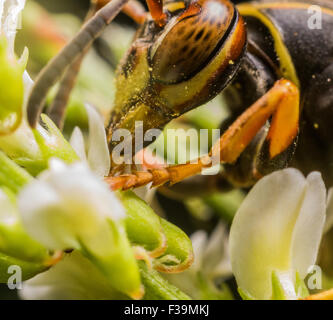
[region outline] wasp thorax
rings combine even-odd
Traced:
[[[156,80],[168,83],[176,83],[190,78],[205,67],[207,63],[211,60],[223,45],[224,40],[228,33],[229,28],[234,18],[235,10],[233,6],[229,1],[219,0],[203,0],[193,3],[184,11],[169,21],[165,27],[165,31],[158,37],[151,49],[151,60],[153,71],[153,76]]]

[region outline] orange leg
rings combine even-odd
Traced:
[[[164,26],[164,25],[166,21],[166,16],[163,11],[163,0],[146,0],[148,7],[152,17],[157,24],[161,27]]]
[[[270,117],[272,117],[270,128],[267,137],[269,144],[269,150],[270,158],[273,158],[288,148],[298,134],[299,110],[300,96],[298,88],[291,82],[287,80],[281,79],[261,98],[245,111],[228,129],[214,146],[208,155],[198,159],[197,163],[190,163],[163,168],[152,169],[145,172],[136,172],[132,174],[105,178],[112,189],[128,189],[138,187],[152,182],[154,186],[158,186],[168,182],[172,184],[179,182],[184,179],[200,173],[203,169],[211,167],[218,160],[222,163],[226,163],[233,164]]]
[[[333,289],[329,289],[331,290],[324,291],[313,295],[311,295],[303,299],[299,299],[302,300],[333,300]]]

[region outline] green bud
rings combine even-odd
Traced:
[[[90,250],[82,244],[81,252],[102,271],[109,281],[114,289],[126,294],[134,299],[141,299],[143,295],[143,289],[141,286],[141,280],[138,265],[135,259],[133,251],[128,241],[124,226],[123,226],[121,221],[114,221],[108,220],[113,237],[112,242],[108,244],[109,248],[108,255],[98,255]]]
[[[124,192],[119,192],[118,194],[126,210],[126,217],[125,221],[126,225],[126,231],[129,239],[133,245],[140,246],[148,251],[151,257],[157,257],[164,253],[166,249],[166,238],[163,231],[160,218],[147,203],[138,197],[131,191]]]
[[[78,156],[51,119],[42,113],[41,117],[43,122],[43,126],[38,125],[36,129],[31,129],[27,123],[23,121],[20,127],[14,132],[12,134],[0,137],[0,147],[11,159],[24,168],[31,174],[35,176],[47,168],[49,160],[54,157],[61,159],[67,163],[71,163],[75,161],[79,160]]]

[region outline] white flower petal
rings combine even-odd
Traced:
[[[27,71],[24,71],[23,75],[24,89],[24,106],[26,106],[28,99],[34,83]]]
[[[231,275],[231,267],[229,254],[228,237],[226,226],[222,223],[219,223],[211,235],[208,242],[205,250],[204,263],[204,272],[210,277],[214,278],[227,276]]]
[[[327,205],[326,216],[326,220],[324,230],[325,233],[329,231],[333,226],[333,188],[330,188],[328,192]]]
[[[51,249],[58,249],[79,248],[82,242],[97,254],[105,256],[110,248],[104,244],[111,243],[112,234],[106,219],[113,221],[121,219],[125,216],[125,212],[120,202],[114,193],[110,191],[107,185],[93,174],[84,163],[77,163],[70,165],[66,165],[59,160],[53,159],[50,164],[50,169],[45,172],[35,181],[26,186],[19,195],[19,207],[24,225],[31,236]]]
[[[301,278],[304,279],[308,272],[309,267],[315,264],[324,227],[326,210],[326,188],[319,172],[313,172],[306,178],[307,185],[306,192],[303,201],[293,232],[292,246],[291,253],[293,268],[294,272],[298,271]]]
[[[75,127],[71,136],[70,140],[70,144],[75,151],[79,157],[81,161],[86,162],[87,160],[85,146],[84,138],[82,132],[79,127]]]
[[[60,207],[61,200],[57,194],[45,183],[35,181],[31,184],[20,193],[18,204],[22,219],[23,224],[27,232],[36,240],[53,250],[62,249],[75,248],[79,247],[79,245],[75,238],[71,234],[72,225],[66,218],[66,211]]]
[[[204,261],[205,249],[207,242],[207,234],[204,230],[199,230],[192,234],[191,237],[192,244],[194,255],[194,261],[190,269],[192,273],[193,272],[197,272],[200,271],[203,265]]]
[[[108,175],[110,170],[110,156],[109,152],[104,124],[101,117],[94,108],[87,104],[86,109],[88,114],[89,122],[89,130],[88,153],[88,162],[92,170],[97,174],[104,177]]]
[[[220,262],[223,257],[225,253],[224,250],[224,244],[226,237],[226,226],[221,223],[219,223],[216,228],[215,228],[208,241],[207,245],[205,249],[205,267],[211,270],[213,270],[216,265]]]
[[[263,178],[255,185],[244,200],[235,217],[232,226],[230,234],[230,249],[232,268],[239,286],[253,296],[259,299],[270,299],[272,292],[271,279],[272,271],[282,272],[286,272],[291,269],[292,265],[291,254],[291,247],[293,232],[305,194],[308,183],[301,173],[294,169],[286,169],[274,173]]]

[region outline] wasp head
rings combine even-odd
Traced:
[[[246,41],[246,34],[243,21],[233,4],[226,0],[199,0],[192,2],[165,2],[163,9],[163,17],[157,23],[150,14],[143,25],[138,31],[128,52],[119,67],[117,78],[117,90],[115,108],[111,118],[110,128],[120,127],[132,130],[134,120],[145,120],[145,129],[162,127],[173,118],[208,101],[218,94],[230,81],[238,68],[244,49]]]

